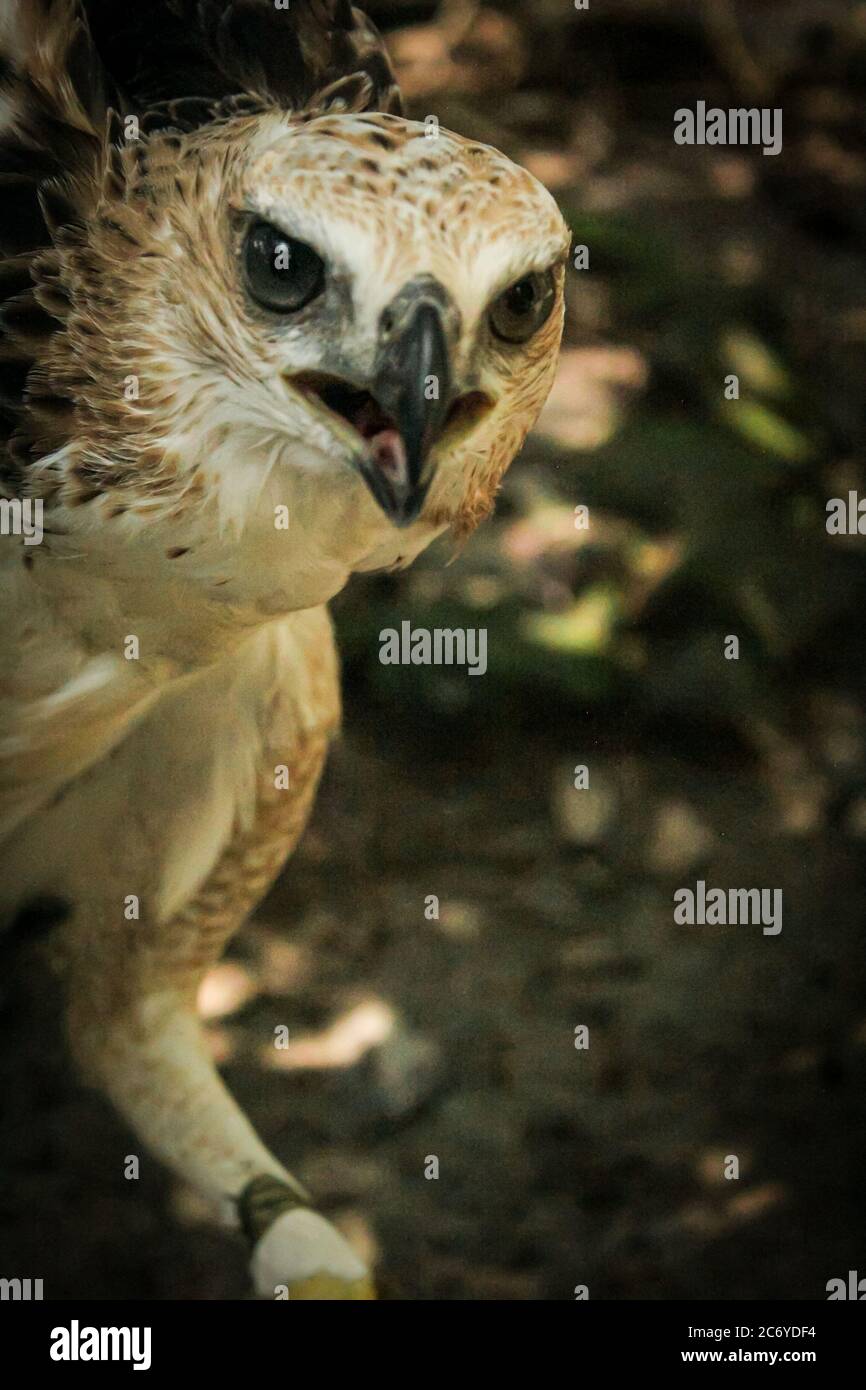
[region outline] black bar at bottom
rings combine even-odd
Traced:
[[[103,1372],[161,1378],[178,1373],[218,1377],[223,1383],[231,1377],[280,1373],[309,1382],[317,1366],[331,1384],[341,1364],[368,1376],[384,1363],[383,1374],[395,1375],[393,1352],[399,1350],[400,1379],[422,1376],[428,1384],[439,1363],[445,1375],[480,1358],[486,1383],[499,1363],[512,1376],[519,1370],[546,1375],[553,1357],[563,1358],[576,1374],[586,1368],[651,1372],[707,1365],[806,1365],[827,1373],[859,1361],[866,1328],[866,1310],[841,1302],[718,1303],[576,1302],[566,1309],[544,1304],[514,1303],[503,1305],[405,1304],[401,1312],[387,1302],[346,1306],[306,1302],[279,1304],[252,1301],[231,1303],[96,1302],[0,1302],[0,1335],[4,1364],[61,1380],[74,1376],[97,1378]]]

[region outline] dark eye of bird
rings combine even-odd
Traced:
[[[518,343],[527,341],[544,323],[549,317],[555,301],[555,284],[552,271],[529,274],[513,284],[493,303],[489,312],[489,322],[495,336],[507,342]]]
[[[267,222],[257,222],[251,228],[246,239],[243,256],[246,280],[250,293],[258,303],[275,312],[282,313],[296,312],[312,301],[323,290],[325,269],[321,257],[308,245],[292,238]]]

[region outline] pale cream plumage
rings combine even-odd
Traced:
[[[371,27],[342,0],[312,0],[303,15],[246,0],[244,30],[232,30],[234,5],[165,0],[166,31],[203,13],[208,109],[146,108],[153,77],[105,64],[89,39],[104,32],[104,4],[41,0],[31,8],[5,3],[0,43],[7,59],[0,163],[22,201],[1,264],[6,395],[5,496],[43,502],[46,536],[38,548],[6,536],[0,549],[0,597],[5,615],[0,692],[0,836],[5,867],[0,906],[8,918],[46,894],[71,904],[51,946],[68,995],[70,1043],[85,1074],[109,1094],[144,1142],[179,1173],[223,1202],[230,1220],[241,1210],[257,1249],[252,1267],[261,1293],[283,1282],[299,1296],[368,1296],[366,1271],[323,1220],[303,1209],[295,1182],[261,1143],[219,1079],[199,1037],[193,999],[202,974],[265,891],[301,832],[340,710],[336,658],[325,605],[353,572],[404,564],[446,529],[466,535],[489,510],[501,476],[532,424],[551,384],[561,329],[566,230],[549,194],[498,152],[367,107],[396,105],[388,67]],[[317,298],[278,316],[255,298],[249,229],[276,228],[295,258],[324,266]],[[536,313],[536,330],[521,340],[492,331],[491,307],[528,283],[498,314]],[[427,407],[409,368],[430,359],[448,387],[441,405]],[[197,96],[167,52],[172,97]],[[46,152],[48,120],[65,135]],[[270,55],[278,37],[294,62]]]

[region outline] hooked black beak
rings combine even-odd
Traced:
[[[397,427],[388,435],[379,437],[379,448],[373,447],[369,461],[362,465],[362,473],[377,500],[396,526],[406,526],[416,519],[424,504],[433,474],[426,466],[431,449],[442,432],[452,406],[453,395],[448,337],[444,319],[447,309],[441,287],[433,280],[407,287],[382,315],[381,343],[374,374],[373,395]]]
[[[453,384],[451,353],[460,331],[460,314],[442,285],[428,274],[407,283],[380,317],[377,348],[369,384],[354,384],[350,378],[315,371],[298,373],[289,378],[292,387],[318,400],[325,409],[351,426],[358,441],[352,460],[379,505],[395,526],[404,527],[415,521],[423,508],[435,469],[429,454],[444,433],[452,444],[471,430],[495,403],[487,393],[473,389],[459,396]]]

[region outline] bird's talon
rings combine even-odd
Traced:
[[[256,1292],[260,1297],[273,1299],[358,1301],[375,1299],[376,1295],[369,1272],[349,1244],[329,1221],[301,1201],[297,1191],[275,1178],[261,1177],[249,1185],[239,1199],[239,1211],[244,1229],[253,1243],[251,1271]]]

